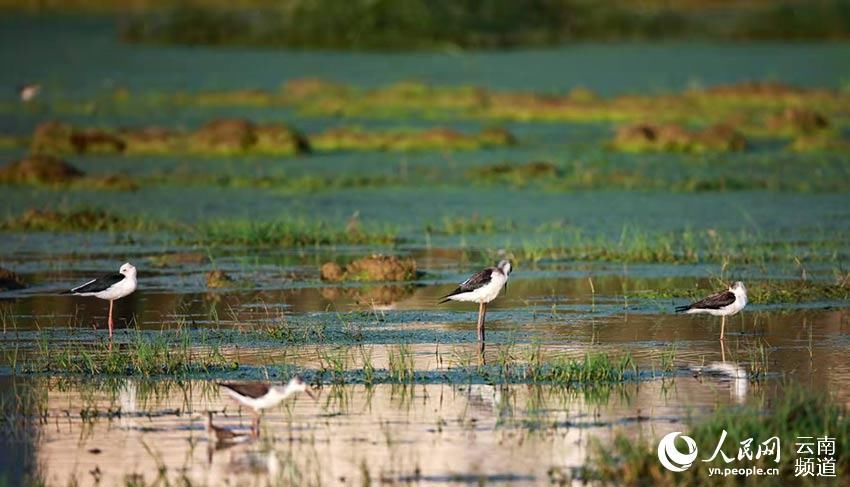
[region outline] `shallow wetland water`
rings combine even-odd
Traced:
[[[193,485],[566,484],[585,480],[588,457],[621,434],[648,443],[725,407],[769,407],[791,386],[831,392],[839,404],[850,404],[850,307],[850,204],[846,153],[791,153],[773,139],[756,141],[746,152],[722,154],[626,154],[607,151],[612,123],[505,122],[519,144],[465,151],[343,151],[290,157],[75,155],[73,164],[91,174],[121,173],[143,182],[134,192],[17,184],[0,186],[1,218],[12,223],[30,208],[74,210],[95,208],[126,219],[99,229],[27,230],[9,223],[0,232],[0,266],[14,270],[28,287],[0,292],[0,451],[0,478],[12,485],[35,477],[50,485],[150,485],[162,480]],[[289,121],[311,133],[346,124],[374,129],[446,126],[473,133],[488,126],[487,120],[302,116],[289,107],[145,106],[72,109],[116,85],[155,92],[243,88],[243,70],[254,88],[275,89],[282,81],[315,75],[369,88],[415,77],[444,85],[478,84],[493,88],[550,91],[588,84],[603,95],[684,89],[693,76],[708,85],[769,78],[805,86],[837,88],[848,67],[848,45],[810,46],[808,51],[781,45],[746,46],[731,56],[724,46],[698,45],[629,47],[632,78],[623,76],[609,45],[499,54],[414,56],[181,49],[121,45],[101,24],[56,31],[71,45],[88,46],[120,66],[119,74],[86,68],[89,61],[44,45],[33,26],[23,21],[12,29],[42,61],[21,67],[20,76],[45,77],[45,102],[24,109],[6,99],[0,109],[0,128],[6,135],[25,136],[42,120],[56,118],[84,126],[197,125],[216,116]],[[259,439],[218,448],[205,431],[206,411],[215,411],[215,424],[247,434],[252,417],[217,389],[221,380],[285,380],[296,371],[318,390],[318,401],[304,396],[266,412]],[[515,262],[507,289],[488,309],[486,350],[477,352],[474,305],[436,303],[468,275],[506,255]],[[105,331],[106,303],[57,293],[127,262],[139,268],[139,290],[116,304],[116,337],[110,346]],[[377,252],[415,259],[416,277],[404,282],[322,281],[319,268],[328,260],[344,264]],[[751,289],[750,306],[727,322],[725,343],[719,342],[719,318],[673,315],[673,308],[739,278]],[[499,162],[553,161],[552,184],[533,180],[484,180],[475,175]],[[20,158],[26,148],[1,146],[4,161]],[[230,276],[221,288],[208,285],[211,270]],[[528,66],[529,76],[505,71],[505,62]],[[5,48],[0,55],[6,66],[20,57]],[[836,130],[846,135],[846,112]],[[280,228],[263,227],[269,221],[288,222]],[[795,69],[805,59],[811,69]]]

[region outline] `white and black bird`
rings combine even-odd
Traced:
[[[439,305],[449,301],[468,302],[474,302],[479,303],[479,314],[477,326],[479,341],[484,342],[484,325],[487,304],[496,299],[507,282],[512,269],[511,261],[501,260],[496,267],[489,267],[475,274],[462,283],[454,290],[441,298]]]
[[[41,89],[41,85],[32,83],[18,86],[17,91],[19,97],[21,101],[26,103],[31,101],[40,93]]]
[[[676,312],[683,312],[689,314],[709,314],[722,317],[720,339],[724,340],[725,322],[727,316],[733,316],[742,310],[748,304],[747,295],[747,290],[742,281],[736,281],[728,290],[722,291],[707,297],[701,300],[688,305],[675,307]]]
[[[114,301],[129,295],[135,291],[137,286],[137,271],[135,267],[129,263],[125,263],[120,268],[118,273],[111,273],[90,281],[63,293],[84,296],[92,296],[109,301],[109,315],[108,319],[109,335],[112,338],[114,325],[113,318],[113,305]]]
[[[276,406],[283,401],[297,393],[304,392],[315,401],[316,397],[310,387],[300,376],[296,375],[285,385],[273,385],[261,382],[226,382],[218,384],[235,400],[241,404],[253,410],[255,417],[253,429],[254,433],[258,433],[259,415],[264,410]]]

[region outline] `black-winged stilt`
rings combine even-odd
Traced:
[[[18,93],[19,97],[22,102],[29,102],[33,100],[39,93],[41,89],[41,84],[25,84],[18,87]]]
[[[675,307],[676,312],[683,312],[689,314],[694,314],[703,313],[722,317],[720,340],[724,340],[725,323],[726,317],[734,315],[741,311],[747,304],[747,290],[742,281],[736,281],[728,290],[722,291],[707,297],[701,300],[688,305]]]
[[[300,376],[296,375],[285,385],[272,385],[260,382],[236,383],[218,383],[231,397],[241,404],[253,410],[255,418],[252,429],[254,433],[258,433],[259,420],[260,414],[263,410],[276,406],[280,403],[296,393],[303,392],[316,401],[316,397],[310,387]]]
[[[441,298],[439,305],[449,301],[470,302],[479,302],[479,315],[477,324],[478,338],[482,344],[485,338],[484,325],[487,304],[495,299],[506,285],[512,268],[510,261],[502,259],[496,267],[489,267],[475,274],[462,283],[454,290]]]
[[[136,276],[137,272],[135,267],[129,263],[125,263],[120,268],[118,273],[111,273],[90,281],[63,293],[84,296],[92,296],[109,301],[109,315],[108,319],[109,335],[111,338],[113,334],[113,305],[114,301],[122,298],[134,292],[137,286],[137,281]]]

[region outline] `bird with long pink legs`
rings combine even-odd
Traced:
[[[137,272],[135,267],[129,263],[125,263],[120,268],[118,273],[113,273],[107,274],[99,278],[94,279],[63,293],[81,296],[92,296],[109,301],[109,313],[108,318],[109,338],[113,336],[114,321],[113,320],[113,305],[115,301],[129,295],[135,291],[137,286]]]

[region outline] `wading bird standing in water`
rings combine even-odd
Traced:
[[[510,261],[502,259],[496,267],[487,268],[475,274],[459,285],[455,290],[441,298],[439,305],[449,301],[472,302],[479,302],[479,314],[477,326],[478,340],[483,343],[485,338],[484,325],[487,304],[495,299],[506,285],[512,268]]]
[[[102,277],[90,281],[63,293],[84,296],[92,296],[109,301],[109,315],[108,320],[109,336],[112,337],[114,324],[113,321],[113,305],[114,301],[122,298],[134,292],[137,286],[137,281],[136,276],[137,272],[135,267],[129,263],[125,263],[120,268],[118,273],[108,274]]]
[[[316,397],[310,387],[300,376],[295,375],[286,386],[278,385],[271,385],[259,382],[253,383],[218,383],[231,397],[241,404],[253,410],[254,414],[254,421],[252,427],[252,431],[256,436],[259,431],[260,414],[263,410],[276,406],[294,394],[303,392],[316,401]]]
[[[722,317],[720,340],[724,340],[725,323],[726,317],[734,315],[741,311],[747,304],[747,290],[742,281],[736,281],[728,290],[719,292],[697,302],[683,306],[679,306],[675,308],[676,312],[684,312],[688,314],[694,314],[703,313]]]
[[[19,97],[21,101],[26,103],[31,101],[38,95],[41,90],[41,85],[37,84],[26,84],[18,86],[17,92]]]

